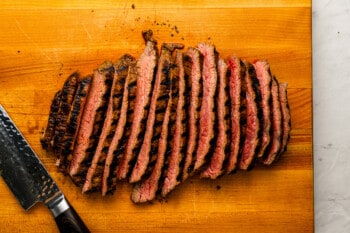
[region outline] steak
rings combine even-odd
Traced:
[[[138,75],[137,82],[137,92],[135,102],[135,106],[134,111],[133,120],[130,131],[131,131],[127,141],[126,147],[123,155],[118,163],[117,171],[116,175],[118,179],[122,179],[126,178],[129,172],[135,163],[135,159],[140,149],[144,135],[145,131],[145,124],[147,120],[148,113],[150,102],[150,98],[154,76],[154,70],[156,69],[158,57],[157,52],[156,42],[153,38],[153,32],[149,30],[150,31],[143,31],[143,37],[146,43],[146,47],[143,53],[137,63],[137,71]]]
[[[135,59],[129,55],[123,55],[114,65],[115,70],[113,82],[107,110],[101,134],[96,148],[95,153],[88,171],[86,177],[85,183],[83,187],[83,192],[89,191],[91,189],[101,188],[101,180],[102,174],[104,170],[106,157],[107,152],[114,134],[116,130],[118,119],[120,118],[122,105],[123,101],[123,94],[125,87],[125,81],[128,75],[129,64]]]
[[[164,164],[167,159],[166,157],[170,152],[170,148],[168,142],[171,139],[174,132],[174,127],[171,127],[174,125],[176,116],[175,114],[171,114],[172,110],[175,112],[176,104],[173,104],[173,97],[178,95],[177,85],[173,85],[173,83],[177,83],[177,80],[172,81],[174,74],[179,71],[176,69],[169,70],[169,77],[168,86],[171,86],[171,89],[168,93],[168,97],[165,106],[166,110],[165,111],[163,120],[161,126],[161,131],[157,147],[152,149],[157,151],[154,157],[155,161],[153,166],[151,161],[147,168],[149,170],[143,176],[141,181],[135,184],[131,196],[131,200],[135,203],[140,203],[149,201],[153,200],[156,196],[157,190],[160,189],[159,185],[159,181],[162,175],[162,171],[164,170]],[[173,92],[174,86],[176,86],[175,92]],[[175,48],[173,45],[171,48]]]
[[[227,74],[227,70],[228,68],[223,59],[219,59],[218,64],[218,98],[216,99],[217,105],[218,132],[215,148],[213,155],[206,169],[201,172],[201,177],[214,179],[223,173],[224,169],[224,161],[226,161],[230,151],[230,122],[231,117],[230,114],[230,105],[231,105],[229,96],[229,82]]]
[[[186,180],[193,170],[193,166],[196,156],[196,150],[198,142],[199,136],[199,115],[201,107],[203,92],[202,67],[203,61],[203,57],[200,53],[198,49],[190,47],[184,57],[184,67],[185,75],[188,81],[188,89],[190,93],[190,100],[187,108],[188,116],[188,136],[186,152],[185,159],[183,167],[182,176],[182,180]]]
[[[270,141],[271,114],[270,106],[271,96],[271,88],[272,80],[270,68],[269,63],[265,60],[256,60],[253,64],[256,71],[256,75],[259,81],[260,85],[261,97],[262,111],[263,115],[262,120],[262,127],[261,129],[262,131],[260,148],[257,153],[257,157],[262,157],[267,146],[269,145]]]
[[[138,75],[136,65],[136,60],[130,58],[130,62],[124,88],[121,112],[114,135],[107,152],[102,179],[101,190],[103,196],[108,192],[112,192],[116,186],[116,180],[115,171],[118,164],[118,160],[123,153],[125,148],[126,141],[130,134],[130,127],[132,123],[133,118],[136,94],[136,84]]]
[[[215,179],[225,174],[231,174],[239,170],[251,170],[258,161],[268,166],[279,159],[286,150],[291,130],[291,115],[288,103],[286,83],[279,84],[276,78],[272,74],[267,60],[256,60],[251,64],[233,55],[224,60],[220,58],[214,46],[206,43],[201,43],[195,48],[189,47],[186,52],[182,52],[183,45],[175,43],[163,43],[158,54],[157,42],[153,37],[152,30],[142,31],[145,47],[140,58],[136,60],[133,56],[126,54],[120,57],[116,63],[105,62],[91,74],[80,80],[79,74],[75,72],[67,78],[61,90],[57,91],[51,103],[47,125],[39,140],[46,151],[52,149],[57,158],[58,170],[63,173],[67,173],[75,184],[82,187],[84,193],[100,191],[102,195],[111,194],[116,190],[118,181],[124,179],[133,184],[131,199],[134,203],[153,201],[156,197],[164,198],[178,185],[191,176],[197,175],[201,178]]]
[[[49,114],[47,126],[44,130],[42,135],[40,139],[41,144],[44,149],[48,149],[52,147],[54,134],[56,122],[58,119],[57,117],[60,106],[61,101],[61,97],[62,91],[60,90],[55,93],[54,97],[50,106],[50,112]]]
[[[158,68],[155,79],[150,108],[146,125],[146,129],[142,146],[139,152],[136,163],[133,169],[130,177],[129,182],[133,183],[141,180],[142,176],[145,175],[146,169],[152,170],[152,166],[156,160],[158,144],[159,137],[161,136],[162,124],[163,123],[168,103],[170,87],[170,77],[171,61],[172,53],[175,49],[184,47],[179,44],[169,44],[163,43],[161,50],[161,54],[159,59]],[[150,162],[151,166],[148,166]]]
[[[279,86],[279,98],[281,106],[282,120],[282,132],[283,130],[282,139],[282,143],[280,152],[278,157],[287,150],[287,144],[290,138],[291,124],[291,119],[290,110],[288,102],[287,91],[287,83],[280,83]]]
[[[89,167],[97,145],[99,137],[101,133],[104,120],[106,117],[106,112],[111,91],[114,73],[114,68],[112,62],[106,62],[97,69],[94,72],[90,89],[82,117],[73,152],[73,157],[69,169],[69,173],[73,181],[78,185],[82,185],[85,181],[86,173]]]
[[[68,173],[68,168],[70,163],[72,159],[72,153],[78,130],[80,123],[81,118],[86,101],[87,96],[91,83],[91,76],[87,76],[82,80],[80,82],[75,95],[71,108],[70,112],[67,119],[67,126],[66,131],[63,137],[60,154],[61,154],[60,162],[59,166],[59,170],[64,173]]]
[[[239,164],[239,169],[247,170],[251,166],[252,162],[255,157],[256,150],[258,147],[260,142],[259,133],[260,128],[259,113],[258,111],[260,107],[259,104],[261,96],[259,92],[260,91],[258,78],[257,80],[255,70],[251,63],[246,63],[246,74],[244,77],[244,81],[241,85],[245,85],[246,115],[246,120],[245,135],[243,147],[241,152],[241,156]]]
[[[172,107],[171,116],[176,116],[175,121],[172,129],[171,129],[169,137],[171,137],[170,143],[171,151],[167,160],[167,166],[164,170],[164,176],[162,180],[162,184],[161,195],[164,197],[179,184],[181,180],[182,170],[182,166],[184,161],[186,150],[187,135],[188,123],[186,111],[187,104],[189,100],[188,90],[186,88],[185,74],[184,67],[183,55],[181,51],[177,50],[176,53],[176,61],[175,63],[177,71],[175,69],[174,73],[179,75],[174,75],[172,79]]]
[[[67,128],[67,119],[69,115],[75,94],[79,81],[79,73],[75,72],[69,76],[65,82],[62,89],[61,98],[61,102],[59,110],[57,115],[55,128],[53,140],[53,146],[54,152],[57,158],[56,165],[59,166],[63,157],[62,153],[62,149],[64,142],[64,136],[66,132]]]
[[[204,57],[202,75],[203,79],[203,94],[202,103],[200,111],[199,128],[199,139],[194,166],[195,171],[200,169],[205,162],[206,156],[209,154],[211,146],[215,144],[215,135],[214,128],[216,119],[215,118],[215,106],[214,97],[216,92],[217,82],[216,62],[215,53],[215,47],[204,43],[198,45],[199,52],[200,51]]]
[[[232,56],[227,59],[228,72],[229,78],[230,109],[230,117],[231,115],[230,123],[231,127],[230,144],[230,150],[228,158],[226,163],[226,172],[229,173],[233,172],[237,168],[237,164],[239,159],[239,154],[240,150],[245,134],[245,128],[246,122],[241,119],[246,120],[246,116],[245,91],[244,78],[246,75],[246,66],[240,59],[235,56]]]
[[[272,118],[271,137],[271,141],[264,155],[263,160],[264,164],[270,165],[268,164],[270,164],[274,161],[278,154],[281,149],[282,137],[282,117],[281,106],[279,96],[279,85],[275,77],[274,77],[272,81],[271,93],[272,97],[271,110],[272,108]]]

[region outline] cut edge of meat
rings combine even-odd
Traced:
[[[199,136],[199,116],[202,96],[203,92],[202,81],[202,73],[203,57],[197,48],[189,47],[184,57],[184,62],[191,62],[191,71],[189,75],[190,101],[187,111],[188,111],[188,122],[189,120],[188,136],[186,152],[182,174],[182,181],[186,180],[190,176],[193,171],[193,164],[195,160],[196,152],[197,145]]]
[[[154,39],[152,30],[144,31],[142,34],[146,44],[146,46],[140,58],[137,63],[137,68],[139,76],[137,80],[137,92],[136,96],[134,113],[133,122],[131,128],[131,132],[129,137],[127,141],[126,148],[124,153],[121,157],[118,163],[119,164],[116,173],[117,179],[121,180],[126,178],[131,171],[130,167],[133,167],[133,163],[137,162],[134,161],[137,154],[134,150],[138,148],[142,142],[144,132],[142,130],[144,122],[147,121],[148,110],[150,102],[150,96],[152,89],[152,85],[154,81],[154,73],[157,66],[158,60],[158,54],[157,43]]]
[[[176,49],[182,49],[184,45],[180,44],[163,43],[159,60],[158,67],[156,74],[155,81],[152,93],[150,108],[148,115],[146,126],[146,130],[144,135],[144,139],[140,150],[137,156],[137,160],[132,170],[129,180],[130,183],[134,183],[140,181],[142,177],[149,168],[149,164],[152,160],[153,148],[155,137],[159,137],[156,134],[157,128],[161,129],[162,127],[160,114],[165,114],[167,104],[170,90],[169,85],[169,79],[172,62],[172,52]]]
[[[203,64],[202,74],[203,80],[203,95],[199,121],[199,140],[198,145],[196,151],[196,157],[193,170],[198,171],[206,163],[206,159],[215,138],[214,128],[215,124],[215,115],[214,110],[215,104],[214,97],[216,93],[217,81],[216,61],[215,46],[204,43],[198,44],[198,48],[204,57]]]
[[[173,85],[176,81],[178,85],[178,93],[177,102],[175,101],[176,97],[173,97],[173,107],[176,111],[176,115],[173,132],[170,130],[171,141],[170,155],[169,155],[167,163],[167,167],[164,172],[164,176],[162,180],[161,189],[161,196],[165,197],[169,193],[180,183],[182,166],[181,165],[185,157],[186,148],[187,130],[187,123],[186,102],[185,104],[187,94],[183,62],[183,55],[182,51],[178,50],[176,51],[175,66],[177,67],[178,73],[177,77],[173,77],[172,81]],[[177,93],[172,92],[172,96]]]
[[[112,83],[114,68],[112,62],[105,62],[98,68],[94,72],[90,89],[85,106],[80,125],[79,130],[73,152],[73,157],[69,167],[69,173],[74,183],[78,182],[79,184],[84,180],[80,177],[75,177],[78,173],[83,162],[84,161],[88,162],[88,160],[93,159],[89,157],[94,151],[93,147],[96,145],[91,145],[92,140],[97,140],[96,135],[92,135],[95,131],[98,136],[102,127],[102,122],[96,122],[96,120],[103,121],[105,116],[106,106],[103,106],[108,102],[110,91],[110,87]]]
[[[261,141],[260,148],[257,153],[258,158],[262,157],[266,149],[270,142],[271,114],[270,106],[271,96],[272,74],[271,76],[270,66],[267,60],[256,60],[253,64],[256,71],[256,74],[260,84],[261,96],[262,113],[263,117],[262,116]]]
[[[236,168],[239,160],[239,156],[241,140],[241,116],[240,112],[241,104],[241,98],[242,84],[244,77],[246,74],[246,66],[237,56],[233,55],[226,60],[228,67],[228,72],[230,76],[229,84],[231,107],[231,113],[230,111],[231,119],[231,130],[230,147],[230,151],[228,159],[226,163],[226,173],[232,173]]]
[[[254,85],[259,85],[258,80],[256,80],[256,75],[254,67],[250,63],[246,62],[247,69],[245,78],[244,85],[246,85],[246,93],[245,95],[247,107],[246,109],[247,115],[247,122],[244,143],[241,154],[241,157],[239,163],[239,169],[246,170],[250,169],[254,159],[256,156],[256,151],[260,143],[259,132],[261,127],[260,126],[258,100],[259,94],[255,93],[260,89]]]
[[[281,148],[282,130],[282,119],[281,106],[279,98],[279,85],[275,77],[273,77],[271,90],[272,100],[272,116],[271,137],[271,141],[263,157],[263,162],[265,165],[269,165],[273,163],[273,162],[277,156]]]
[[[280,83],[279,86],[279,98],[281,105],[282,119],[283,125],[282,132],[283,130],[282,139],[281,151],[280,151],[277,159],[279,158],[281,154],[285,152],[287,149],[288,142],[290,138],[291,124],[291,118],[290,109],[288,101],[287,89],[288,85],[287,83]]]
[[[72,158],[72,152],[74,147],[75,139],[76,141],[76,136],[80,126],[80,122],[83,111],[86,101],[87,96],[90,88],[91,82],[91,76],[87,76],[81,80],[78,86],[71,108],[69,115],[67,119],[67,126],[65,134],[63,140],[63,144],[61,150],[62,155],[61,156],[60,163],[58,168],[61,173],[67,174],[69,165]]]
[[[229,94],[227,93],[229,89],[227,79],[227,71],[228,67],[223,59],[219,59],[218,64],[218,96],[216,100],[217,104],[218,133],[216,142],[215,147],[214,153],[209,164],[206,169],[202,171],[200,176],[203,178],[209,178],[214,179],[221,175],[225,169],[224,166],[224,161],[227,159],[229,150],[228,151],[230,141],[228,132],[230,132],[230,125],[229,121],[230,117],[230,112],[229,107],[231,103],[230,102]]]

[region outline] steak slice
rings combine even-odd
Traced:
[[[183,53],[177,49],[176,54],[176,68],[174,72],[175,74],[172,79],[172,106],[171,117],[175,116],[175,121],[171,129],[169,137],[171,137],[170,144],[171,145],[170,149],[171,151],[167,160],[167,167],[164,168],[164,178],[162,178],[161,191],[161,195],[164,197],[171,191],[180,183],[182,172],[182,166],[184,161],[186,149],[188,122],[186,110],[187,105],[185,104],[189,102],[188,90],[186,88],[185,73],[184,68]]]
[[[173,92],[173,79],[175,72],[178,73],[178,69],[171,69],[170,74],[171,72],[168,85],[172,87],[169,93],[168,91],[168,100],[165,107],[166,108],[164,116],[164,119],[161,123],[161,131],[158,143],[157,144],[157,148],[154,148],[157,152],[156,156],[154,156],[154,166],[151,161],[147,168],[148,172],[143,175],[142,180],[134,185],[131,196],[131,200],[135,203],[140,203],[144,202],[151,201],[156,198],[157,191],[161,189],[160,179],[164,170],[164,164],[170,151],[170,142],[168,145],[168,141],[171,141],[172,136],[174,132],[174,128],[176,128],[172,126],[175,124],[176,114],[171,114],[172,110],[174,113],[176,110],[176,104],[177,103],[173,104],[173,97],[178,95],[178,87],[176,83],[175,91]],[[174,82],[178,83],[176,79]]]
[[[208,166],[201,173],[201,178],[208,178],[215,179],[224,172],[224,161],[226,161],[230,151],[230,128],[230,107],[229,82],[227,74],[227,70],[228,68],[223,59],[219,59],[218,64],[218,98],[216,99],[217,105],[218,132],[214,153]]]
[[[59,169],[62,173],[68,173],[68,168],[70,163],[72,159],[72,153],[77,134],[80,124],[81,118],[86,101],[87,95],[89,91],[90,86],[92,77],[88,76],[79,82],[79,84],[71,108],[71,110],[67,119],[67,127],[62,141],[62,145],[60,153],[61,155]]]
[[[281,105],[279,97],[279,85],[275,77],[273,77],[271,90],[272,100],[271,106],[272,112],[272,118],[271,123],[272,121],[271,134],[271,141],[264,155],[263,160],[264,164],[269,165],[274,161],[278,154],[281,149],[282,129],[282,118]]]
[[[126,147],[123,155],[118,163],[117,171],[116,175],[118,179],[125,179],[133,166],[135,162],[136,157],[140,149],[144,135],[145,131],[145,123],[147,120],[150,102],[150,97],[152,93],[152,87],[154,76],[154,71],[156,68],[158,56],[157,53],[158,53],[157,49],[156,42],[153,38],[153,33],[150,29],[149,31],[143,31],[143,37],[146,43],[146,47],[143,53],[137,63],[137,70],[138,74],[137,83],[137,91],[133,118],[133,122],[131,126],[131,131],[127,141]]]
[[[134,112],[136,93],[136,84],[138,75],[136,65],[136,60],[131,60],[130,58],[130,62],[128,70],[128,74],[125,81],[125,85],[123,95],[122,106],[120,116],[118,120],[117,126],[108,150],[107,154],[103,173],[102,178],[102,185],[101,189],[102,195],[106,195],[107,192],[111,192],[115,190],[116,186],[116,178],[115,173],[119,158],[124,152],[126,141],[130,134],[130,129],[132,122]]]
[[[288,102],[287,91],[287,83],[280,83],[279,86],[279,99],[281,104],[282,122],[283,122],[282,129],[283,132],[282,137],[282,143],[280,152],[278,157],[287,150],[287,145],[290,138],[291,124],[291,119],[290,110]]]
[[[90,89],[82,117],[81,122],[73,152],[73,157],[69,169],[69,173],[74,183],[80,186],[80,185],[84,184],[86,173],[89,167],[97,145],[99,137],[101,133],[104,120],[106,117],[106,112],[111,91],[114,73],[114,68],[112,62],[105,62],[97,69],[94,72]]]
[[[216,59],[215,50],[214,46],[204,43],[200,43],[198,46],[199,51],[201,52],[204,58],[203,63],[203,68],[202,72],[203,80],[203,94],[202,103],[200,111],[199,128],[199,140],[197,148],[195,161],[194,166],[194,171],[198,170],[202,167],[205,162],[206,158],[210,151],[210,149],[215,143],[215,128],[214,128],[216,119],[215,112],[215,104],[214,97],[216,93],[217,82]]]
[[[143,175],[145,175],[146,169],[151,170],[153,160],[153,165],[156,160],[158,143],[159,137],[161,136],[162,126],[164,119],[168,101],[170,88],[170,75],[172,52],[177,48],[181,48],[184,46],[180,44],[171,44],[163,43],[161,50],[161,54],[159,59],[158,68],[155,79],[152,96],[150,108],[146,125],[146,130],[144,136],[143,143],[138,155],[136,163],[133,169],[130,177],[129,182],[132,183],[140,181]]]
[[[50,112],[49,114],[47,126],[44,130],[42,135],[40,139],[41,144],[44,149],[48,149],[52,147],[54,134],[55,132],[55,128],[56,122],[58,118],[57,117],[60,106],[61,101],[61,97],[62,91],[60,90],[55,93],[54,97],[50,106]]]
[[[64,142],[64,136],[66,132],[67,128],[67,119],[69,115],[75,94],[79,81],[79,73],[75,72],[69,76],[65,82],[63,87],[61,97],[61,103],[60,108],[57,115],[56,122],[55,131],[53,141],[53,145],[54,153],[57,157],[56,166],[60,165],[62,157],[62,149]]]
[[[184,70],[188,89],[190,102],[189,100],[187,108],[188,118],[188,136],[186,152],[183,168],[182,175],[182,181],[186,180],[193,170],[193,166],[196,156],[196,150],[198,142],[199,136],[199,118],[202,100],[203,92],[203,84],[202,73],[203,57],[200,53],[198,49],[190,47],[187,52],[184,56]]]
[[[269,64],[266,60],[259,60],[252,63],[256,71],[256,74],[260,84],[262,111],[263,115],[262,120],[262,127],[261,129],[262,131],[260,148],[257,153],[257,157],[262,157],[266,148],[270,142],[271,112],[270,107],[271,95],[271,91],[272,77]]]
[[[230,138],[230,149],[229,156],[226,163],[226,173],[232,173],[237,168],[237,164],[239,159],[239,155],[242,147],[242,142],[245,137],[246,115],[245,87],[244,83],[244,79],[246,75],[246,66],[238,57],[234,56],[230,56],[227,60],[229,80],[229,84],[230,108],[230,114],[231,118],[230,123],[231,127]]]
[[[116,130],[118,120],[121,116],[121,111],[123,100],[123,95],[125,84],[126,79],[128,75],[128,71],[129,65],[135,59],[129,55],[123,55],[114,65],[115,72],[109,100],[108,107],[101,134],[90,166],[87,173],[85,183],[83,187],[83,192],[86,192],[92,189],[101,189],[101,180],[103,171],[105,166],[106,156],[114,134]]]
[[[255,70],[252,64],[246,63],[247,68],[246,73],[244,80],[243,85],[245,85],[246,113],[246,120],[245,137],[240,159],[239,168],[243,170],[247,170],[253,164],[252,162],[255,157],[257,148],[259,148],[260,142],[259,132],[260,128],[259,114],[261,100],[259,82],[256,76]]]

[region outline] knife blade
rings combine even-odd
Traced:
[[[39,202],[44,203],[52,213],[60,232],[90,232],[89,230],[77,213],[67,200],[34,151],[23,136],[1,104],[0,105],[0,174],[23,208],[27,210]]]

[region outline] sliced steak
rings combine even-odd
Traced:
[[[270,141],[271,114],[270,106],[271,96],[272,75],[271,75],[269,63],[265,60],[258,60],[253,63],[254,67],[256,71],[256,75],[258,79],[260,84],[261,96],[261,101],[263,114],[262,123],[262,128],[261,143],[260,148],[257,153],[257,157],[262,157]]]
[[[186,180],[193,170],[193,165],[195,161],[196,155],[196,150],[199,139],[199,123],[201,104],[202,103],[203,89],[202,69],[203,63],[203,57],[198,49],[190,47],[187,52],[184,56],[184,68],[185,74],[189,95],[190,100],[187,107],[188,119],[188,138],[187,143],[186,154],[183,167],[182,176],[182,180]]]
[[[123,155],[118,163],[117,171],[116,175],[118,179],[122,179],[126,178],[129,172],[133,166],[135,162],[135,159],[140,149],[144,137],[145,129],[145,124],[147,120],[148,112],[150,104],[150,97],[152,93],[152,87],[154,76],[154,70],[156,69],[158,57],[158,53],[157,49],[156,42],[153,38],[153,32],[149,30],[143,32],[143,36],[146,43],[146,47],[143,53],[137,63],[137,70],[138,74],[137,83],[137,91],[133,118],[133,122],[131,126],[131,131],[127,141],[126,147]]]
[[[60,90],[55,93],[54,97],[50,106],[50,111],[48,119],[47,127],[44,130],[42,135],[40,139],[41,144],[44,149],[48,149],[52,147],[53,139],[55,131],[55,127],[58,113],[61,102],[61,97],[62,91]]]
[[[116,178],[115,173],[119,158],[124,152],[126,142],[130,134],[130,129],[132,122],[134,112],[136,93],[136,84],[138,75],[137,70],[136,64],[136,60],[131,60],[128,69],[128,74],[125,81],[125,85],[123,95],[122,106],[120,116],[118,120],[117,126],[114,133],[113,138],[108,149],[106,157],[105,165],[102,178],[102,184],[101,190],[103,196],[108,192],[114,191],[116,187]]]
[[[114,68],[112,62],[106,62],[97,69],[94,72],[90,89],[82,117],[81,122],[73,152],[73,157],[70,164],[69,173],[74,183],[81,186],[85,181],[86,173],[90,165],[102,130],[104,119],[105,119],[114,75]]]
[[[199,140],[197,148],[195,161],[193,170],[195,171],[200,169],[205,162],[206,161],[206,157],[210,151],[210,148],[214,145],[215,141],[215,128],[214,128],[216,119],[215,112],[215,104],[214,97],[216,92],[217,82],[216,59],[215,50],[214,46],[204,43],[200,43],[198,46],[199,51],[201,52],[204,58],[203,63],[202,78],[203,76],[203,94],[202,103],[200,111],[199,128]]]
[[[279,99],[281,104],[282,120],[282,132],[283,130],[282,138],[282,142],[281,149],[279,153],[280,156],[283,153],[287,150],[287,144],[290,138],[291,124],[291,119],[290,110],[288,102],[287,91],[287,83],[280,83],[279,86]]]
[[[209,164],[206,169],[201,172],[201,177],[214,179],[221,175],[225,169],[224,166],[224,161],[226,161],[230,151],[230,134],[231,136],[230,128],[230,109],[231,101],[230,103],[229,82],[227,72],[228,67],[224,61],[225,60],[219,59],[218,64],[218,98],[216,99],[217,105],[218,132],[214,153]]]
[[[157,143],[161,135],[162,125],[167,107],[170,89],[170,75],[172,52],[177,48],[181,48],[184,46],[180,44],[169,44],[163,43],[161,50],[161,54],[159,59],[158,68],[155,79],[152,96],[150,108],[146,125],[146,129],[142,146],[139,152],[136,163],[132,171],[129,181],[132,183],[140,181],[143,175],[145,175],[146,169],[152,170],[150,165],[156,161],[158,143]]]
[[[272,121],[271,132],[271,141],[264,155],[263,160],[264,164],[270,165],[275,159],[281,149],[282,129],[282,117],[281,106],[279,96],[279,85],[275,77],[273,77],[271,90],[272,100],[271,106],[272,114],[272,118],[271,123]]]
[[[171,116],[176,116],[175,121],[173,127],[170,132],[171,139],[170,143],[171,147],[171,151],[169,156],[167,160],[167,166],[164,170],[164,177],[162,180],[161,189],[161,195],[164,197],[179,184],[181,180],[182,170],[182,166],[184,162],[186,150],[187,135],[188,125],[188,118],[186,110],[187,105],[189,101],[189,94],[186,88],[185,73],[184,68],[183,53],[177,49],[176,54],[176,67],[177,71],[173,71],[179,75],[173,75],[172,82],[172,107]]]
[[[62,90],[61,99],[61,103],[60,108],[57,115],[56,122],[55,131],[53,141],[53,145],[54,153],[57,157],[56,166],[60,165],[62,157],[62,149],[64,142],[64,136],[66,132],[67,128],[67,119],[71,110],[71,108],[79,81],[79,73],[75,72],[69,76],[64,84]]]
[[[244,79],[246,75],[246,66],[238,57],[234,56],[230,56],[227,60],[229,80],[229,84],[230,108],[230,117],[231,115],[230,123],[231,127],[230,138],[230,149],[229,156],[226,163],[226,173],[231,173],[237,168],[237,164],[239,159],[239,154],[242,142],[245,135],[245,130],[246,122],[243,121],[246,119],[246,115],[245,108],[246,110],[245,97],[245,90]]]
[[[59,153],[61,155],[59,167],[59,170],[64,173],[68,173],[68,168],[70,163],[72,159],[72,153],[77,134],[79,128],[82,115],[91,83],[92,76],[88,76],[81,80],[80,82],[73,101],[70,112],[67,119],[67,127],[62,141],[61,150]]]
[[[259,110],[262,110],[260,105],[261,103],[261,97],[259,83],[258,79],[256,77],[256,73],[254,68],[252,64],[246,63],[247,70],[244,79],[244,83],[246,91],[245,93],[246,105],[246,120],[245,137],[240,159],[239,168],[243,170],[247,170],[253,164],[253,160],[255,157],[257,148],[259,148],[260,143],[260,139],[259,135],[261,126],[260,128],[259,114]]]
[[[167,142],[170,141],[174,132],[175,127],[171,127],[175,124],[176,114],[171,114],[172,110],[176,112],[176,105],[173,105],[173,96],[178,95],[178,89],[173,92],[172,91],[168,92],[168,100],[165,107],[164,119],[161,123],[161,131],[157,146],[157,148],[153,148],[157,154],[153,157],[155,160],[153,166],[151,161],[147,168],[148,172],[143,175],[142,180],[134,185],[131,196],[131,200],[135,203],[140,203],[144,202],[151,201],[155,199],[157,191],[161,188],[160,182],[159,182],[162,175],[162,171],[164,171],[164,164],[167,159],[167,156],[170,152],[170,144]],[[172,80],[173,75],[171,73],[168,85],[173,89]],[[173,73],[173,68],[170,72]],[[177,80],[174,81],[177,83]]]
[[[108,107],[101,134],[96,148],[95,153],[88,171],[86,177],[85,183],[82,191],[84,192],[88,191],[92,189],[101,189],[101,182],[102,174],[104,170],[107,153],[117,126],[118,120],[121,116],[122,105],[123,101],[123,91],[124,93],[126,79],[128,75],[129,64],[135,60],[134,58],[129,55],[124,55],[114,64],[115,72],[109,100]]]

